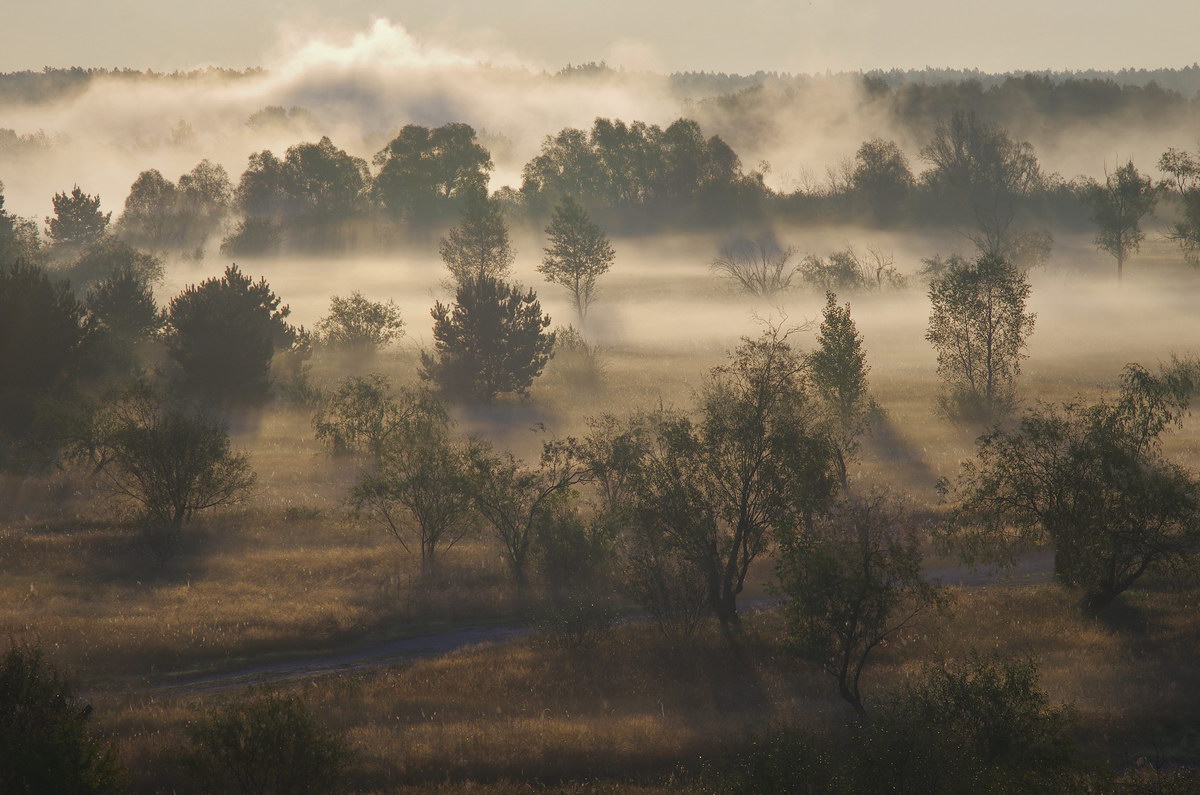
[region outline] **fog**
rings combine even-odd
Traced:
[[[236,181],[250,153],[268,148],[280,155],[291,144],[328,134],[338,146],[369,160],[404,123],[435,125],[459,120],[474,125],[496,162],[491,187],[519,186],[522,166],[537,152],[543,137],[569,126],[587,129],[597,116],[665,125],[682,116],[698,119],[706,135],[718,134],[733,146],[747,169],[763,169],[767,185],[777,190],[819,189],[867,137],[895,138],[917,170],[919,150],[936,117],[898,120],[878,103],[869,103],[859,74],[803,78],[763,76],[747,83],[684,82],[650,71],[582,70],[563,75],[551,73],[512,51],[483,45],[467,48],[412,35],[401,23],[380,19],[353,35],[320,34],[286,38],[262,65],[264,70],[233,77],[228,72],[200,72],[181,77],[104,76],[87,83],[83,91],[32,103],[0,105],[0,126],[26,137],[44,133],[49,146],[15,145],[0,149],[0,175],[10,211],[39,219],[49,213],[51,194],[77,184],[102,197],[106,209],[118,211],[136,174],[153,167],[172,180],[204,157],[222,164]],[[1014,137],[1032,142],[1046,172],[1098,175],[1129,156],[1148,167],[1167,146],[1191,146],[1196,134],[1189,118],[1149,119],[1129,110],[1075,123],[1062,123],[1031,110],[1006,121]],[[299,107],[312,114],[283,125],[250,128],[245,121],[266,106]],[[758,83],[760,88],[731,100],[730,96],[740,86]]]

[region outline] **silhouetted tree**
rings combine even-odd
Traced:
[[[738,624],[736,602],[752,563],[779,536],[808,525],[836,489],[832,445],[822,432],[806,387],[806,362],[787,342],[787,334],[774,327],[757,339],[745,339],[728,364],[713,369],[701,395],[699,422],[666,410],[653,418],[646,445],[633,474],[629,500],[633,531],[657,536],[680,557],[699,567],[707,584],[707,600],[709,608],[726,628]]]
[[[0,262],[0,443],[0,465],[11,468],[29,463],[30,446],[53,445],[54,429],[41,427],[39,416],[48,403],[68,397],[85,371],[97,337],[96,327],[85,308],[76,298],[67,282],[53,280],[42,268],[20,262]]]
[[[151,285],[161,282],[164,272],[162,260],[155,256],[139,250],[112,236],[107,236],[85,248],[71,264],[66,272],[77,291],[84,291],[100,281],[108,279],[127,271]]]
[[[883,493],[848,498],[807,530],[786,537],[778,564],[779,591],[784,595],[788,642],[799,655],[813,662],[837,680],[839,693],[862,719],[866,714],[861,691],[861,676],[874,650],[944,598],[937,589],[925,581],[921,573],[920,538],[902,507]]]
[[[375,466],[363,473],[351,492],[350,502],[356,514],[368,514],[410,553],[409,538],[416,542],[423,572],[429,572],[435,565],[439,553],[448,550],[475,529],[473,481],[471,475],[471,443],[453,439],[451,421],[443,405],[430,395],[411,391],[403,391],[392,398],[395,405],[389,408],[388,414],[403,418],[396,433],[387,435],[382,441]]]
[[[485,192],[493,163],[487,150],[477,142],[475,130],[467,124],[451,123],[432,129],[413,124],[405,125],[391,142],[373,158],[380,170],[375,179],[374,190],[384,207],[397,216],[419,221],[425,220],[436,208],[436,204],[453,198]]]
[[[122,398],[104,407],[96,420],[92,452],[112,494],[141,508],[150,531],[174,538],[196,512],[243,502],[256,479],[245,456],[232,453],[227,427],[201,406],[160,396],[150,386],[138,385]]]
[[[38,259],[41,252],[41,243],[38,233],[36,221],[16,216],[4,209],[3,182],[0,182],[0,262],[7,262],[19,260],[34,262]]]
[[[555,499],[585,479],[588,474],[587,468],[573,456],[568,445],[550,442],[544,445],[541,460],[536,467],[527,466],[509,453],[496,454],[483,444],[471,447],[472,491],[475,508],[485,520],[501,546],[501,553],[508,565],[515,584],[520,591],[527,585],[529,565],[537,528],[555,506]]]
[[[271,385],[270,367],[273,356],[294,346],[298,338],[296,330],[285,321],[289,312],[263,279],[256,283],[232,264],[221,277],[209,279],[188,288],[171,300],[166,313],[165,338],[169,356],[180,366],[185,390],[190,394],[213,401],[219,405],[259,405],[268,399]]]
[[[856,153],[850,179],[850,188],[861,195],[876,218],[885,220],[895,215],[899,206],[913,190],[915,181],[905,155],[893,141],[874,138],[864,142]]]
[[[538,269],[549,282],[562,286],[570,290],[581,321],[585,319],[588,308],[595,298],[597,279],[609,270],[615,258],[615,252],[601,228],[593,223],[583,208],[569,195],[555,210],[547,230],[549,246],[544,249],[545,255]]]
[[[422,353],[420,375],[447,394],[487,402],[502,393],[526,394],[533,381],[542,371],[554,352],[555,334],[549,331],[550,317],[543,314],[535,293],[493,278],[472,278],[458,285],[454,307],[437,302],[433,308],[435,348],[433,353]]]
[[[850,305],[838,306],[836,295],[831,292],[826,295],[827,300],[817,340],[819,346],[808,358],[813,386],[830,416],[838,473],[844,490],[848,488],[848,461],[855,456],[859,447],[859,438],[868,426],[873,403],[868,394],[867,374],[869,367],[865,362],[862,339],[850,314]]]
[[[355,291],[347,298],[332,296],[330,303],[329,314],[318,322],[315,328],[321,343],[329,347],[358,355],[372,354],[391,343],[403,333],[403,324],[398,307],[390,299],[386,302],[374,302],[365,298],[361,292]]]
[[[1055,552],[1055,576],[1065,585],[1084,591],[1084,606],[1094,611],[1103,608],[1147,572],[1190,559],[1200,551],[1200,482],[1185,468],[1165,459],[1161,451],[1160,435],[1180,421],[1197,386],[1195,362],[1176,363],[1156,376],[1137,365],[1126,366],[1118,396],[1088,405],[1070,403],[1028,411],[1014,428],[997,428],[978,440],[976,461],[965,463],[953,491],[955,499],[951,519],[942,532],[944,544],[959,551],[968,563],[1012,563],[1014,551],[1027,544],[1051,543]]]
[[[1124,263],[1129,254],[1140,249],[1140,244],[1145,236],[1140,227],[1141,220],[1152,211],[1157,202],[1159,193],[1149,177],[1142,177],[1130,159],[1113,174],[1106,174],[1104,185],[1090,179],[1081,187],[1081,195],[1091,210],[1093,222],[1097,225],[1096,245],[1116,258],[1118,282],[1121,281]]]
[[[1037,157],[1028,143],[1014,141],[1005,130],[982,120],[972,111],[957,110],[948,120],[938,123],[930,140],[921,150],[921,157],[933,166],[926,178],[932,185],[948,190],[953,198],[970,212],[976,230],[970,236],[983,254],[1011,259],[1025,234],[1015,226],[1022,200],[1041,185],[1042,176]]]
[[[71,249],[80,249],[98,241],[105,235],[112,213],[102,213],[99,208],[100,204],[100,197],[83,193],[79,187],[75,185],[70,194],[62,193],[55,194],[52,200],[55,215],[46,218],[46,233],[55,246]]]
[[[509,233],[498,203],[488,198],[485,192],[473,192],[466,196],[460,225],[451,229],[447,237],[440,241],[439,252],[454,281],[460,286],[469,280],[502,280],[507,277],[515,257],[509,238]]]
[[[938,371],[948,389],[941,399],[944,409],[952,416],[975,418],[992,418],[1010,411],[1015,402],[1015,386],[1028,337],[1033,331],[1036,316],[1026,311],[1030,289],[1029,280],[1008,261],[998,256],[984,255],[973,261],[952,260],[942,276],[932,282],[929,289],[931,312],[926,338],[937,349]]]
[[[14,646],[0,658],[0,791],[7,793],[68,793],[82,795],[126,792],[126,786],[113,748],[93,734],[89,725],[93,709],[76,692],[73,684],[54,667],[45,661],[40,649]]]
[[[762,236],[756,239],[740,239],[722,245],[710,267],[719,274],[729,279],[747,294],[771,297],[789,289],[796,272],[796,267],[791,261],[795,253],[795,246],[782,247],[772,236]]]

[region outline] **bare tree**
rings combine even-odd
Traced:
[[[796,252],[793,246],[782,247],[769,235],[752,240],[740,240],[723,245],[711,265],[712,269],[736,283],[742,291],[752,295],[773,296],[788,289],[796,272],[796,266],[791,262]]]

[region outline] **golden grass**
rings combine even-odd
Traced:
[[[761,613],[748,616],[746,638],[734,649],[712,627],[686,651],[667,649],[648,625],[623,625],[593,646],[573,653],[526,641],[461,650],[443,657],[370,673],[288,685],[323,719],[347,736],[355,751],[354,787],[368,791],[474,784],[504,787],[504,782],[591,782],[652,786],[682,764],[741,745],[749,733],[777,722],[798,723],[819,731],[848,717],[848,708],[838,700],[832,681],[780,648],[778,615]],[[1146,754],[1188,759],[1197,752],[1195,733],[1188,730],[1200,717],[1200,643],[1195,614],[1200,588],[1168,588],[1159,586],[1130,594],[1123,608],[1100,620],[1080,614],[1073,595],[1056,586],[959,591],[951,616],[933,617],[881,650],[864,681],[870,694],[899,684],[930,660],[962,658],[974,651],[1034,657],[1041,665],[1041,683],[1053,700],[1072,703],[1078,711],[1086,759],[1123,766]],[[239,693],[193,698],[178,695],[153,698],[131,694],[102,696],[96,704],[104,729],[118,738],[124,760],[148,772],[138,787],[148,789],[170,777],[171,759],[187,719]]]

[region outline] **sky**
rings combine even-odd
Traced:
[[[605,60],[612,66],[663,72],[697,70],[749,73],[759,70],[813,72],[926,67],[976,68],[989,72],[1138,67],[1183,67],[1200,59],[1192,32],[1200,28],[1200,2],[1189,0],[1009,0],[989,3],[964,0],[581,0],[337,0],[0,0],[0,71],[80,66],[173,70],[209,65],[239,68],[271,65],[300,43],[322,38],[335,43],[368,29],[377,18],[402,26],[426,46],[440,46],[490,62],[553,71],[568,63]]]

